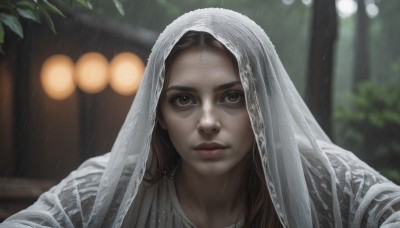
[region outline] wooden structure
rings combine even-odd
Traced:
[[[24,22],[24,40],[11,35],[6,38],[4,47],[5,55],[0,57],[0,217],[0,221],[16,211],[32,203],[43,190],[47,190],[52,184],[56,183],[75,169],[87,158],[109,152],[135,96],[123,96],[116,93],[109,87],[97,94],[93,95],[86,94],[78,89],[68,99],[61,101],[53,100],[46,95],[40,83],[39,75],[42,64],[48,57],[57,54],[67,55],[75,61],[83,54],[89,52],[98,52],[102,54],[109,60],[118,53],[127,51],[136,53],[145,63],[158,34],[154,32],[143,28],[137,28],[78,12],[68,12],[66,18],[55,18],[57,34],[52,33],[47,26],[28,22]]]

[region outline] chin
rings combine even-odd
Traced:
[[[231,172],[236,168],[240,168],[237,166],[228,165],[226,164],[216,163],[214,164],[201,164],[198,166],[193,168],[198,172],[198,173],[204,176],[210,177],[214,177],[223,175],[227,174]]]

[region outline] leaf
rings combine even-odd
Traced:
[[[4,29],[2,24],[0,22],[0,44],[1,46],[4,42]]]
[[[124,10],[122,4],[118,1],[120,0],[113,0],[113,2],[116,8],[121,15],[125,15],[124,12]]]
[[[55,28],[54,23],[51,17],[45,8],[41,7],[39,7],[39,8],[41,12],[44,16],[46,22],[50,29],[55,33],[56,33],[56,32]]]
[[[93,9],[93,6],[89,0],[87,1],[86,2],[86,7],[91,10]]]
[[[41,0],[39,4],[50,12],[57,14],[63,17],[65,17],[65,15],[55,6],[46,0]]]
[[[38,23],[40,23],[40,18],[38,14],[38,12],[35,5],[31,2],[26,1],[22,1],[15,4],[18,12],[20,16],[34,21]]]
[[[36,10],[32,10],[31,8],[22,8],[18,7],[17,9],[18,13],[22,17],[29,19],[38,23],[40,22],[39,16]]]
[[[21,8],[28,9],[28,8],[34,10],[36,10],[37,9],[35,3],[34,3],[31,1],[19,1],[15,4],[17,8]]]
[[[91,10],[93,9],[93,5],[91,4],[90,0],[71,0],[72,4],[72,5],[76,6],[80,6],[88,9]]]
[[[1,13],[0,14],[0,22],[1,22],[11,29],[14,33],[16,33],[19,37],[23,38],[23,33],[22,26],[17,17],[12,15]]]
[[[87,7],[87,1],[85,0],[73,0],[82,6]]]

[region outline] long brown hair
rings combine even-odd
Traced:
[[[248,228],[253,227],[282,227],[269,195],[259,153],[255,144],[252,151],[247,158],[247,164],[245,174],[247,178],[245,197],[244,220],[244,227]],[[167,131],[161,128],[157,122],[152,137],[151,146],[152,154],[150,166],[146,173],[145,181],[152,184],[156,182],[165,176],[173,179],[174,171],[179,164],[180,157],[170,139]],[[230,51],[221,43],[208,33],[202,32],[189,31],[183,35],[173,48],[165,62],[165,75],[164,88],[168,83],[168,76],[172,63],[179,54],[188,49],[194,47],[210,47],[219,49],[225,52],[231,59],[237,73],[238,71],[238,64],[236,59]],[[157,111],[157,117],[160,117],[159,105]]]

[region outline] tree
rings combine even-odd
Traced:
[[[379,14],[374,20],[375,24],[379,25],[378,29],[373,30],[371,29],[373,35],[371,42],[373,45],[369,46],[375,51],[371,58],[372,62],[374,65],[373,71],[374,71],[373,77],[380,81],[387,81],[397,80],[400,78],[400,74],[398,70],[400,59],[400,46],[398,41],[400,40],[400,31],[399,27],[400,21],[400,15],[398,12],[400,8],[400,1],[396,0],[386,0],[384,1],[375,1],[379,9]]]
[[[22,18],[39,23],[44,19],[49,28],[54,32],[56,31],[51,14],[55,14],[64,17],[64,15],[60,9],[60,8],[65,7],[69,7],[78,6],[83,7],[88,9],[92,9],[92,5],[90,0],[69,0],[68,2],[62,1],[56,1],[56,5],[52,3],[47,0],[18,0],[10,2],[10,0],[1,0],[0,5],[0,52],[3,52],[2,48],[4,41],[6,33],[5,27],[6,27],[23,39],[23,28],[21,24],[21,20]],[[119,0],[111,0],[120,14],[124,14],[123,8]]]
[[[308,106],[318,122],[327,134],[331,135],[332,84],[333,72],[334,48],[337,32],[337,15],[336,11],[335,0],[313,0],[313,12],[310,50],[308,68],[308,77],[306,87],[306,101]]]
[[[354,46],[355,48],[355,59],[354,66],[352,88],[354,92],[360,83],[366,81],[371,78],[370,77],[369,52],[368,44],[369,30],[369,19],[366,10],[365,0],[358,0],[357,20]]]

